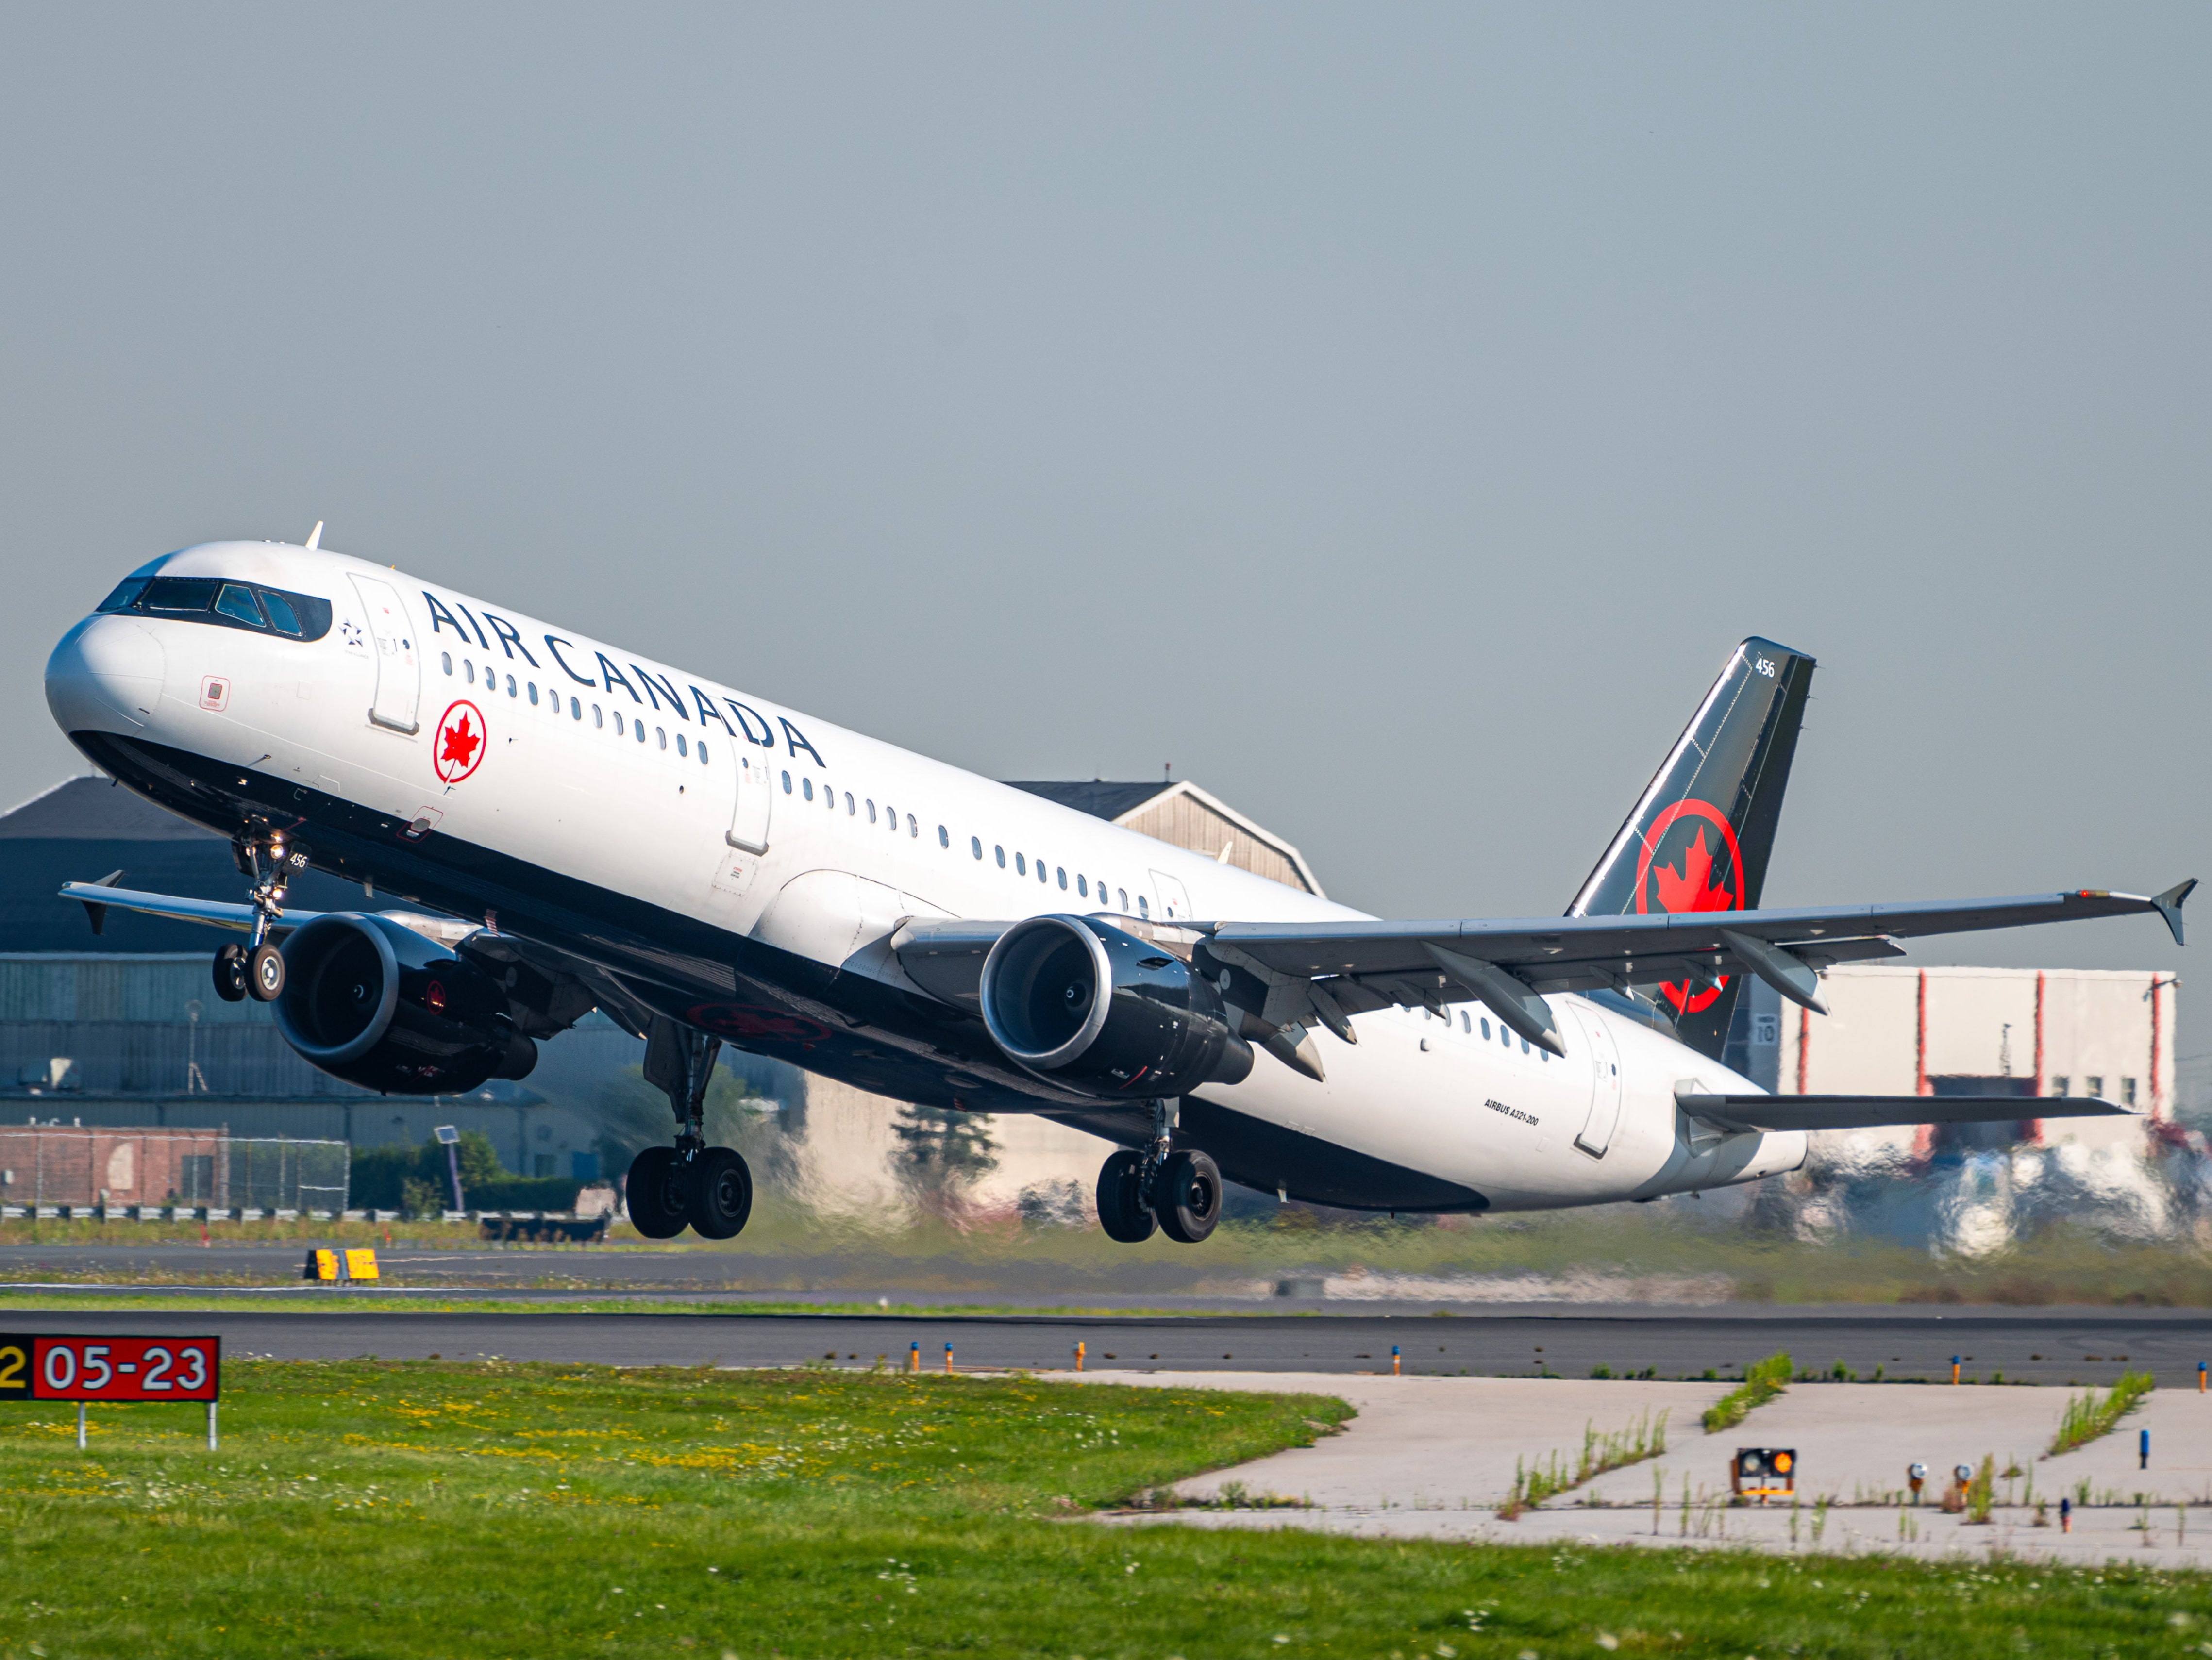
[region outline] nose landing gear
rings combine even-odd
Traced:
[[[267,939],[271,929],[281,921],[289,876],[308,864],[307,851],[289,847],[282,832],[258,839],[240,836],[233,843],[240,868],[252,879],[248,900],[255,912],[248,943],[228,942],[217,949],[212,966],[213,986],[221,1000],[237,1003],[248,996],[268,1003],[281,998],[285,984],[285,964],[279,948]]]
[[[667,1094],[679,1126],[673,1147],[646,1148],[633,1161],[627,1184],[628,1209],[633,1226],[648,1239],[674,1238],[688,1225],[703,1239],[720,1239],[735,1237],[747,1223],[752,1202],[752,1184],[747,1162],[733,1149],[705,1146],[702,1102],[721,1044],[719,1039],[663,1017],[654,1019],[648,1040],[644,1075]]]
[[[1218,1222],[1224,1184],[1215,1160],[1198,1148],[1173,1147],[1171,1115],[1166,1101],[1154,1101],[1154,1139],[1145,1152],[1124,1148],[1109,1156],[1102,1168],[1096,1193],[1102,1229],[1116,1242],[1141,1243],[1158,1228],[1179,1243],[1197,1244],[1208,1238]]]

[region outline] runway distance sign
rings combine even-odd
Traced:
[[[215,1401],[219,1398],[220,1339],[213,1336],[137,1336],[0,1334],[0,1399],[101,1402]]]

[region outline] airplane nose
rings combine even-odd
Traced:
[[[158,706],[166,671],[166,656],[160,640],[137,622],[121,616],[104,615],[87,619],[66,634],[50,657],[44,682],[50,709],[64,731],[93,730],[137,732],[150,719]]]

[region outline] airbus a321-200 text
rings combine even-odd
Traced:
[[[1100,1223],[1117,1240],[1206,1239],[1230,1180],[1288,1198],[1374,1210],[1475,1213],[1640,1200],[1748,1182],[1799,1166],[1812,1130],[1986,1118],[1986,1100],[1767,1094],[1721,1058],[1747,976],[1814,1010],[1825,967],[1899,955],[1903,937],[2153,912],[2179,937],[2187,881],[2152,897],[2091,889],[1980,900],[1763,910],[1759,904],[1814,661],[1763,639],[1740,644],[1561,916],[1388,922],[501,606],[318,547],[303,545],[224,541],[145,563],[59,640],[46,670],[51,712],[83,754],[125,788],[232,839],[248,889],[243,901],[73,881],[66,898],[230,930],[211,963],[218,995],[267,1000],[286,1040],[328,1073],[386,1093],[455,1094],[529,1073],[542,1044],[596,1008],[646,1042],[644,1071],[672,1106],[672,1140],[637,1154],[626,1183],[629,1216],[646,1236],[730,1238],[746,1225],[753,1182],[737,1151],[706,1145],[702,1103],[720,1045],[731,1043],[895,1100],[959,1112],[1044,1113],[1112,1143],[1097,1185]],[[361,884],[360,911],[288,910],[287,882],[309,868]],[[2041,1100],[2041,1117],[2119,1114],[2110,1102]]]

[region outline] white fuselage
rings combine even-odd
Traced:
[[[294,787],[301,799],[352,803],[389,827],[393,866],[355,854],[336,871],[405,896],[406,851],[418,843],[462,850],[429,902],[559,930],[564,950],[603,953],[626,975],[653,974],[653,948],[635,918],[653,913],[695,925],[667,969],[692,994],[717,988],[690,980],[703,930],[921,997],[888,947],[902,919],[1105,912],[1170,920],[1350,920],[1363,913],[518,612],[333,553],[269,543],[222,542],[188,548],[158,563],[161,576],[225,577],[326,599],[333,625],[314,642],[137,614],[88,617],[65,637],[49,667],[49,700],[66,731],[106,734]],[[1802,1134],[1735,1135],[1692,1144],[1674,1093],[1752,1092],[1749,1081],[1599,1000],[1553,998],[1568,1053],[1559,1059],[1510,1039],[1477,1003],[1443,1018],[1400,1008],[1356,1016],[1357,1045],[1318,1037],[1328,1078],[1317,1082],[1262,1052],[1244,1082],[1198,1092],[1231,1114],[1468,1190],[1500,1210],[1593,1203],[1749,1180],[1802,1162]],[[909,1030],[901,1056],[924,1065],[933,1051]],[[1243,1179],[1297,1190],[1245,1161]],[[622,917],[594,915],[594,895],[622,901]],[[313,814],[303,812],[298,839],[317,845]],[[1040,1089],[1036,1111],[1058,1111],[1059,1092]],[[809,1054],[754,1045],[808,1066]]]

